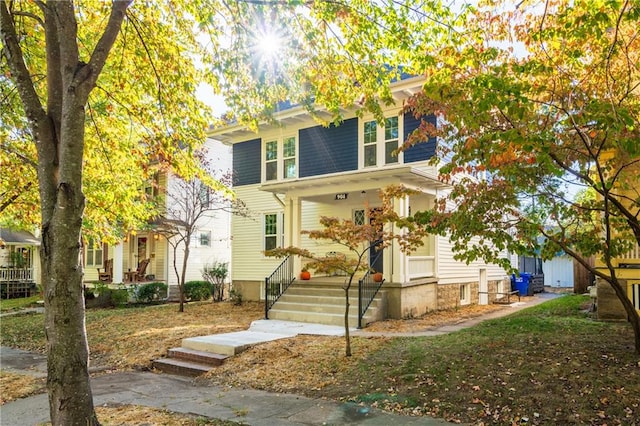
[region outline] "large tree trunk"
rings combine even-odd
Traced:
[[[88,364],[89,353],[85,325],[84,302],[82,287],[83,272],[80,253],[80,238],[84,200],[80,183],[61,182],[55,196],[55,208],[52,216],[43,221],[41,254],[45,307],[45,326],[47,341],[48,365],[47,385],[49,393],[50,412],[51,420],[54,425],[89,425],[98,424],[94,409],[89,379]]]
[[[130,0],[114,1],[109,19],[88,63],[81,62],[77,42],[77,25],[73,3],[69,1],[38,2],[38,6],[45,18],[39,20],[44,25],[47,68],[39,71],[46,74],[46,110],[42,105],[40,96],[36,91],[21,48],[12,10],[6,1],[0,2],[0,35],[4,45],[3,50],[35,140],[38,158],[37,171],[41,205],[42,236],[41,259],[45,306],[45,329],[47,341],[48,365],[47,385],[49,393],[50,414],[53,425],[99,425],[94,409],[88,371],[89,353],[85,325],[80,236],[85,202],[82,187],[84,148],[85,105],[117,36]]]

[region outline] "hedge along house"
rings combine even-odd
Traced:
[[[178,281],[173,266],[175,260],[179,270],[181,270],[184,253],[184,245],[179,245],[175,253],[167,238],[171,238],[161,229],[160,220],[155,220],[143,229],[129,231],[118,245],[109,245],[86,240],[84,250],[85,282],[99,282],[133,284],[155,281],[168,283],[170,299],[177,298]],[[203,268],[216,262],[230,263],[230,212],[217,210],[205,214],[197,223],[191,241],[186,280],[202,280],[202,272]],[[177,177],[169,173],[157,173],[152,182],[147,182],[143,190],[157,199],[166,213],[175,209],[171,208],[181,196]],[[205,144],[207,151],[207,161],[223,173],[231,170],[231,149],[220,142],[208,139]],[[209,193],[203,189],[202,197],[208,197]],[[169,222],[178,218],[164,217]]]
[[[351,219],[357,224],[369,221],[369,212],[379,204],[378,191],[393,183],[418,190],[420,194],[395,200],[395,208],[401,216],[432,207],[437,195],[449,188],[437,179],[437,168],[427,163],[435,153],[436,142],[434,138],[414,146],[395,156],[394,152],[419,125],[421,120],[402,112],[402,101],[421,89],[423,77],[412,77],[393,83],[392,90],[396,103],[384,110],[385,124],[377,123],[371,114],[357,117],[354,110],[344,111],[344,121],[338,126],[321,127],[300,105],[277,112],[274,117],[280,125],[261,125],[257,134],[240,125],[231,124],[209,131],[209,136],[231,145],[233,151],[234,191],[253,214],[253,218],[232,217],[232,284],[247,300],[265,299],[265,280],[281,265],[282,259],[265,257],[263,251],[280,246],[299,246],[321,254],[349,255],[342,246],[310,240],[300,231],[318,229],[320,215]],[[377,317],[402,318],[471,303],[488,303],[500,293],[510,290],[505,271],[497,266],[478,263],[468,265],[454,260],[451,245],[446,237],[430,236],[418,251],[406,256],[396,244],[370,256],[370,269],[383,273],[384,283],[380,290]],[[298,313],[278,316],[282,318],[311,322],[334,321],[320,316],[310,316],[307,312],[320,310],[322,292],[320,288],[315,296],[297,308]],[[314,277],[305,287],[318,286],[329,294],[332,282],[339,289],[345,277]],[[271,310],[280,311],[286,304],[293,306],[293,297],[287,302],[287,293],[301,291],[298,281],[280,297]],[[296,257],[289,268],[291,279],[300,272],[304,261]],[[436,116],[423,117],[436,125]]]

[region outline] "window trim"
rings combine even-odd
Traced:
[[[394,162],[387,162],[386,153],[387,143],[395,141],[398,148],[403,144],[403,138],[404,124],[403,115],[401,110],[390,110],[385,112],[385,122],[390,119],[397,118],[397,139],[386,139],[386,127],[379,125],[373,116],[369,116],[359,119],[359,128],[358,132],[359,138],[358,151],[359,159],[358,163],[360,169],[380,168],[393,165],[404,164],[403,152],[399,152]],[[366,125],[371,122],[376,122],[376,131],[375,142],[365,143],[365,134]],[[375,146],[375,164],[366,165],[366,146]]]
[[[275,248],[280,247],[284,247],[284,212],[280,211],[269,211],[262,214],[261,228],[262,240],[262,252],[268,250],[266,244],[266,238],[269,236],[275,236],[276,240],[276,244]],[[266,217],[272,215],[276,215],[276,234],[266,234]]]
[[[102,242],[95,244],[92,239],[88,239],[86,243],[85,250],[85,267],[97,267],[102,268],[104,264],[104,246]],[[96,252],[100,253],[101,260],[100,263],[95,263],[96,256]]]
[[[263,183],[274,182],[286,180],[295,179],[299,176],[299,136],[296,134],[287,134],[276,137],[262,138],[262,163],[261,178]],[[294,139],[294,155],[292,156],[285,157],[284,145],[286,140]],[[276,144],[275,158],[267,160],[267,147],[271,142]],[[285,162],[292,160],[294,163],[294,175],[286,177]],[[271,163],[276,165],[275,178],[268,180],[267,165]]]
[[[471,303],[471,286],[468,282],[464,284],[460,284],[459,290],[460,294],[459,295],[459,299],[460,305],[467,305]]]

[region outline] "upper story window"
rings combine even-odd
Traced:
[[[297,177],[297,141],[295,136],[286,137],[281,140],[271,140],[266,142],[264,147],[265,151],[264,155],[265,163],[265,173],[264,177],[265,181],[294,178]]]
[[[387,118],[385,120],[384,134],[385,152],[385,164],[398,163],[398,154],[394,152],[398,149],[399,131],[399,124],[398,116]]]
[[[375,120],[363,122],[362,134],[363,146],[362,150],[363,166],[368,167],[398,163],[399,161],[398,154],[394,152],[397,150],[399,145],[400,121],[398,116],[392,116],[385,119],[384,126],[379,126]]]
[[[364,123],[364,166],[375,166],[377,163],[377,125],[376,121],[369,121]]]

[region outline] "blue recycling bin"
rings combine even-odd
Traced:
[[[518,290],[521,296],[525,296],[532,295],[532,291],[530,295],[530,283],[532,274],[528,273],[521,273],[517,277],[514,273],[512,276],[512,290]]]

